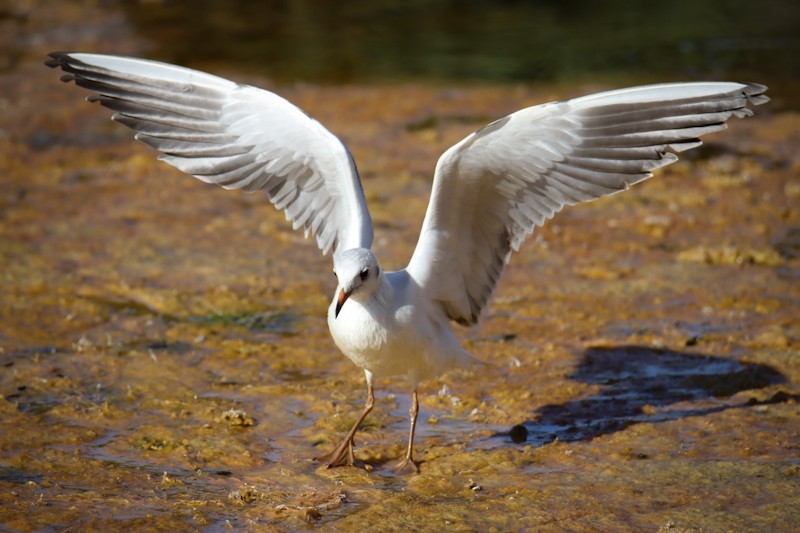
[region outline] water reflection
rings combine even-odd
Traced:
[[[656,6],[650,3],[566,1],[416,0],[385,0],[374,2],[315,2],[300,0],[254,2],[246,0],[219,2],[211,0],[119,0],[129,18],[140,33],[154,43],[153,56],[172,62],[216,70],[234,67],[285,81],[304,80],[319,82],[391,81],[399,79],[505,81],[570,81],[589,76],[625,76],[658,79],[730,76],[767,81],[778,75],[789,79],[800,74],[800,36],[800,5],[790,0],[774,0],[758,3],[742,0],[721,3],[708,0],[677,0]]]

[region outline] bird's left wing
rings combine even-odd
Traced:
[[[653,170],[678,160],[675,153],[700,145],[699,136],[724,129],[730,116],[744,117],[753,114],[747,105],[768,102],[761,84],[717,83],[683,83],[636,87],[526,108],[483,127],[446,151],[437,162],[432,193],[419,240],[407,270],[430,299],[438,302],[450,318],[466,325],[475,323],[488,302],[512,250],[517,251],[523,240],[563,207],[616,193],[651,176]]]
[[[342,142],[319,123],[292,104],[271,92],[233,82],[195,70],[153,61],[114,56],[76,53],[52,53],[46,65],[60,68],[67,73],[62,79],[94,91],[96,95],[90,98],[115,111],[113,119],[135,130],[137,139],[159,150],[161,160],[203,181],[231,189],[264,190],[273,205],[284,212],[295,228],[303,227],[306,235],[312,234],[323,253],[360,247],[369,248],[373,238],[373,229],[356,167],[349,152]]]

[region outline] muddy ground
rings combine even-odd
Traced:
[[[41,2],[23,12],[10,9],[0,21],[5,48],[0,83],[0,496],[0,528],[5,531],[353,530],[552,531],[791,531],[800,521],[800,142],[800,113],[784,92],[749,120],[740,121],[649,181],[621,195],[567,210],[534,235],[513,258],[491,308],[479,328],[459,331],[469,349],[491,365],[477,373],[453,373],[422,385],[418,476],[396,476],[390,467],[403,452],[410,390],[403,379],[379,380],[377,406],[357,441],[362,468],[321,469],[311,458],[333,447],[360,410],[365,395],[362,372],[336,351],[327,331],[324,313],[335,286],[329,262],[258,195],[229,192],[198,182],[162,164],[101,108],[83,102],[84,91],[58,82],[59,74],[41,65],[47,51],[71,48],[146,56],[147,48],[118,14],[98,6]],[[604,86],[283,86],[222,71],[225,76],[276,90],[319,119],[348,143],[357,160],[376,227],[376,252],[388,268],[401,268],[409,258],[424,214],[435,160],[443,150],[490,120],[527,105],[608,88]]]

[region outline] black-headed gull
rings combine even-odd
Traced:
[[[47,65],[67,72],[62,78],[97,93],[89,98],[115,111],[113,119],[137,131],[135,138],[161,151],[160,159],[184,172],[228,189],[263,190],[274,207],[284,211],[293,226],[313,235],[324,254],[332,251],[338,286],[328,312],[328,324],[335,343],[365,373],[368,395],[363,412],[339,445],[322,459],[329,467],[354,463],[353,437],[374,405],[373,376],[407,375],[413,387],[408,448],[397,469],[419,470],[412,451],[418,409],[417,384],[450,369],[478,362],[457,340],[450,323],[475,324],[490,300],[506,263],[528,235],[565,206],[613,194],[650,177],[653,170],[678,160],[675,153],[700,145],[700,136],[724,129],[730,116],[743,117],[753,114],[747,106],[768,102],[763,85],[725,82],[680,83],[635,87],[525,108],[483,127],[444,152],[436,166],[431,197],[417,246],[406,269],[386,273],[371,250],[373,229],[357,170],[349,151],[337,137],[297,107],[273,93],[186,68],[140,59],[81,53],[52,53]]]

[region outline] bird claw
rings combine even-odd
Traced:
[[[353,443],[352,439],[345,439],[332,451],[324,455],[314,458],[315,461],[326,464],[327,468],[331,468],[341,466],[353,466],[355,463],[355,458],[353,448]]]
[[[419,463],[415,461],[410,457],[406,457],[394,467],[395,472],[399,474],[418,474],[420,471],[419,467]]]

